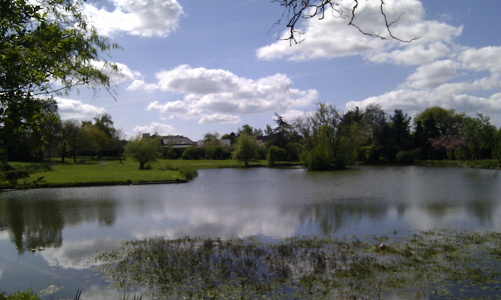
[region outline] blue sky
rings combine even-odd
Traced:
[[[279,40],[286,29],[283,24],[274,25],[284,11],[278,4],[267,0],[221,0],[205,1],[161,0],[101,0],[85,4],[85,10],[100,33],[121,45],[123,50],[113,51],[108,59],[120,65],[121,75],[112,77],[116,100],[104,90],[97,94],[84,88],[67,96],[58,98],[60,113],[63,119],[91,120],[96,114],[109,113],[117,127],[130,137],[139,133],[180,134],[197,141],[207,132],[234,133],[245,124],[264,129],[267,124],[274,125],[273,117],[276,112],[290,122],[313,108],[317,102],[331,103],[342,111],[377,103],[388,113],[400,108],[412,116],[430,106],[440,106],[473,115],[480,113],[490,116],[494,124],[501,126],[501,20],[498,15],[501,10],[501,0],[470,1],[460,0],[385,0],[385,7],[391,19],[402,18],[394,27],[394,34],[403,39],[421,36],[418,40],[409,43],[373,38],[361,34],[344,19],[328,16],[322,20],[315,18],[303,21],[299,25],[304,34],[302,43],[291,46],[288,41]],[[357,24],[368,31],[384,34],[376,0],[361,1]],[[354,4],[353,0],[339,0],[348,8]]]

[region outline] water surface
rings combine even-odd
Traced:
[[[110,290],[93,268],[96,264],[91,260],[95,253],[113,248],[123,241],[158,236],[177,238],[188,236],[223,237],[239,237],[258,236],[271,239],[276,239],[300,235],[330,235],[334,236],[357,235],[387,235],[393,232],[405,233],[436,228],[484,231],[501,231],[501,171],[487,170],[411,166],[407,167],[386,167],[359,167],[339,172],[306,172],[302,169],[236,169],[202,170],[194,181],[184,184],[46,189],[5,192],[0,194],[0,289],[9,293],[19,290],[31,289],[49,294],[57,290],[57,296],[73,297],[78,288],[83,290],[81,299],[106,299],[121,293]]]

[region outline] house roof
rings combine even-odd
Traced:
[[[195,145],[195,143],[188,138],[183,136],[177,135],[174,136],[170,135],[172,136],[163,136],[162,138],[162,142],[164,146],[170,146],[174,148],[186,148]]]

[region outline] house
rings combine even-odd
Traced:
[[[167,136],[160,136],[162,144],[162,146],[167,147],[171,147],[174,149],[184,149],[197,144],[195,143],[188,138],[180,135],[169,135]],[[151,136],[149,133],[143,133],[141,136],[142,139],[153,137],[156,137],[156,135]]]
[[[193,146],[197,144],[188,138],[180,135],[170,135],[168,136],[162,136],[162,145],[165,147],[171,147],[174,149],[185,149],[191,146]]]
[[[204,141],[202,140],[195,142],[188,138],[180,135],[170,135],[166,136],[160,136],[162,142],[162,146],[166,147],[170,147],[174,149],[181,149],[183,150],[191,146],[195,146],[200,148],[204,147]],[[220,139],[219,141],[221,145],[225,148],[231,148],[231,139]],[[155,135],[152,136],[148,133],[143,133],[141,138],[146,138],[155,137]]]

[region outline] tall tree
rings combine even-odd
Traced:
[[[364,110],[362,123],[363,125],[364,134],[367,138],[367,144],[375,144],[375,145],[379,144],[378,140],[383,127],[387,123],[386,117],[386,113],[384,112],[379,104],[370,104]]]
[[[418,114],[414,118],[414,122],[416,123],[419,121],[426,126],[426,120],[433,119],[435,128],[430,128],[427,130],[436,130],[437,137],[439,135],[457,135],[461,127],[465,115],[456,113],[454,109],[448,109],[448,110],[438,106],[434,106],[426,109]]]
[[[58,150],[64,163],[66,155],[69,155],[73,157],[73,162],[76,163],[78,151],[80,150],[82,137],[82,128],[79,121],[74,120],[63,120],[61,126],[61,139],[58,146]]]
[[[391,121],[390,126],[390,139],[392,147],[389,156],[390,162],[396,159],[398,152],[410,150],[413,146],[413,141],[412,137],[410,133],[410,117],[400,109],[396,109],[393,115],[389,117]]]
[[[248,161],[254,158],[257,154],[258,149],[258,145],[256,139],[252,136],[245,133],[241,133],[237,139],[235,145],[234,144],[233,159],[243,161],[246,168],[249,167]]]
[[[487,159],[492,157],[493,153],[496,149],[497,143],[497,130],[495,126],[490,123],[490,118],[482,115],[483,114],[478,114],[476,118],[470,117],[466,117],[464,121],[462,130],[464,139],[466,143],[472,159]]]
[[[224,150],[221,144],[220,138],[219,137],[219,133],[215,132],[213,133],[206,133],[203,138],[203,147],[205,150],[206,158],[209,159],[222,159],[224,155]]]
[[[303,149],[301,155],[301,159],[306,168],[313,170],[326,170],[343,168],[355,158],[355,150],[358,145],[354,138],[357,135],[351,135],[352,131],[347,129],[344,133],[340,130],[342,115],[336,108],[329,104],[319,103],[316,110],[312,113],[306,114],[304,117],[297,120],[295,125],[299,133],[302,137],[302,143]]]
[[[112,120],[112,116],[106,113],[105,114],[101,114],[94,117],[94,126],[100,131],[104,133],[107,137],[112,138],[115,136],[116,129],[113,127],[114,123]]]
[[[88,121],[82,122],[83,136],[84,141],[85,139],[85,151],[93,152],[96,157],[101,157],[104,152],[116,151],[117,147],[116,140],[117,129],[113,128],[113,122],[109,114],[102,114],[104,115],[99,115],[94,118],[94,122]]]
[[[161,141],[159,137],[152,138],[148,137],[143,139],[139,134],[136,137],[129,141],[125,147],[125,155],[131,158],[139,163],[139,169],[144,170],[147,163],[154,162],[160,157]]]
[[[56,101],[51,99],[43,102],[42,112],[41,116],[36,118],[39,124],[36,128],[40,128],[40,133],[41,135],[39,139],[41,142],[42,150],[42,157],[43,159],[43,154],[47,153],[47,158],[49,163],[51,162],[52,158],[53,151],[56,147],[58,142],[61,125],[61,121],[60,117],[58,113],[58,109]]]

